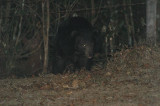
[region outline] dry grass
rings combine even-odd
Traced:
[[[160,47],[155,47],[140,46],[129,49],[123,50],[114,54],[113,58],[108,61],[105,68],[104,67],[101,62],[93,67],[91,71],[82,70],[79,72],[72,73],[68,73],[61,75],[51,75],[53,74],[46,75],[42,75],[38,77],[19,79],[6,79],[0,80],[0,105],[43,105],[74,106],[78,106],[87,105],[85,106],[96,105],[100,106],[103,105],[137,105],[160,105],[159,98],[160,100],[160,77],[159,79],[160,73],[160,68],[159,70],[160,62]]]

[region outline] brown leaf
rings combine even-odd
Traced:
[[[145,64],[144,65],[143,63],[142,68],[147,69],[151,67],[152,66],[148,63]]]
[[[74,88],[78,88],[79,87],[78,84],[78,80],[74,80],[72,83],[72,87]]]
[[[63,88],[71,88],[69,86],[65,84],[64,86],[63,84]]]
[[[40,88],[41,90],[50,89],[51,87],[51,86],[47,84],[45,85]]]
[[[71,95],[73,92],[71,91],[66,93],[69,94],[67,95]]]
[[[111,72],[107,72],[106,75],[107,76],[111,76]]]

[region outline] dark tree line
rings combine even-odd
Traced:
[[[51,44],[51,48],[54,44],[52,40],[54,38],[59,24],[68,17],[76,13],[80,16],[87,18],[97,29],[106,39],[106,52],[113,52],[118,49],[120,50],[123,47],[130,47],[146,41],[146,34],[149,39],[151,39],[147,33],[146,28],[147,24],[146,19],[149,20],[146,16],[156,15],[160,13],[159,1],[153,0],[148,0],[146,3],[146,0],[92,0],[88,1],[84,0],[15,0],[0,0],[0,74],[5,76],[6,75],[14,74],[27,75],[31,75],[37,73],[41,71],[47,72],[48,64],[48,59],[50,61],[50,57],[54,51],[49,48]],[[157,31],[156,35],[156,39],[153,40],[155,43],[159,37],[160,29],[160,25],[159,16],[156,22],[157,26],[153,31]],[[153,2],[151,7],[146,8],[148,2]],[[156,8],[157,12],[151,12],[151,15],[148,11],[155,11]],[[149,10],[150,8],[155,9],[153,10]],[[156,5],[158,7],[151,8],[155,6]],[[47,57],[49,53],[49,58]]]

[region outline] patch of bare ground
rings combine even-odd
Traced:
[[[123,50],[114,54],[113,58],[108,61],[106,65],[103,65],[100,63],[94,66],[90,72],[83,70],[79,72],[72,73],[68,73],[61,75],[54,75],[50,74],[46,75],[42,75],[38,77],[18,79],[13,78],[3,79],[0,80],[0,105],[24,105],[29,106],[33,105],[63,106],[107,106],[105,105],[112,106],[160,106],[160,47],[155,47],[139,46],[132,49]]]

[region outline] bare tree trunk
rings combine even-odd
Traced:
[[[147,16],[147,21],[146,19],[147,23],[147,43],[153,45],[157,46],[156,45],[157,36],[156,33],[156,19],[157,13],[156,15],[157,11],[156,13],[157,7],[157,0],[147,0],[147,12],[146,10],[147,14],[146,12]]]
[[[129,7],[130,15],[131,29],[132,41],[132,45],[133,47],[135,43],[136,45],[135,33],[134,22],[133,17],[133,13],[131,5]],[[129,0],[130,5],[131,4],[131,0]]]
[[[19,30],[18,28],[19,32],[18,30],[18,37],[17,35],[15,46],[16,44],[16,47],[19,42],[20,37],[22,29],[22,24],[23,16],[20,17]],[[22,11],[24,11],[24,4],[25,0],[23,0],[22,3]]]
[[[131,48],[132,44],[132,40],[131,31],[131,26],[129,22],[129,18],[127,14],[128,13],[124,13],[124,14],[126,25],[128,36],[128,44]],[[126,5],[126,1],[124,0],[123,1],[124,7],[124,11],[127,12],[126,6],[124,5]]]
[[[160,41],[160,5],[157,5],[157,17],[158,15],[157,20],[157,33],[158,41]],[[157,3],[158,4],[160,4],[160,0],[158,0]]]
[[[11,3],[9,2],[7,2],[7,7],[5,12],[5,14],[6,12],[5,17],[9,17],[11,10],[10,12],[11,7]],[[8,23],[8,18],[5,18],[5,23]]]
[[[0,7],[0,33],[2,33],[2,19],[3,21],[2,17],[3,12],[2,8],[4,7]],[[0,40],[2,36],[1,34],[0,38]]]
[[[47,0],[46,3],[47,9],[47,13],[45,18],[45,4],[43,0],[42,3],[42,16],[43,14],[42,18],[43,30],[42,30],[44,42],[44,60],[43,69],[43,73],[47,73],[48,65],[48,44],[49,30],[50,21],[48,20],[50,20],[49,15],[49,0]],[[45,20],[46,17],[46,22]]]
[[[92,18],[91,22],[92,26],[94,23],[95,11],[95,5],[94,0],[91,0],[91,9],[92,7],[91,14]]]
[[[46,58],[45,55],[46,57],[45,50],[45,22],[44,15],[45,17],[44,9],[45,11],[44,6],[44,0],[42,0],[42,32],[44,44],[44,54],[43,67],[43,73],[47,72],[46,71]]]
[[[46,59],[45,57],[46,61],[46,64],[44,64],[45,68],[44,66],[44,72],[46,72],[47,72],[48,62],[48,54],[49,46],[48,48],[49,44],[48,46],[49,42],[49,34],[50,24],[50,20],[49,7],[49,0],[47,0],[47,21],[46,25],[47,23],[46,27],[46,31],[47,29],[46,33],[46,37],[45,41],[46,39],[45,47],[45,51],[46,57],[45,55]],[[45,71],[45,70],[46,70],[46,71]]]

